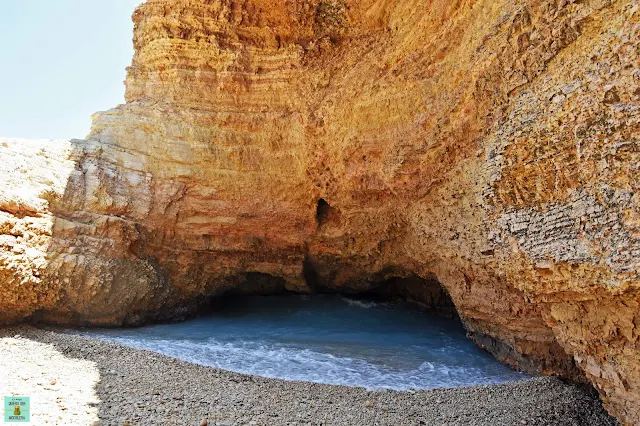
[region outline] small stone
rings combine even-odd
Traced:
[[[528,424],[527,423],[527,421],[525,420],[521,420],[520,423],[524,425]]]
[[[603,102],[606,104],[611,104],[620,102],[620,98],[617,92],[615,87],[613,87],[606,91]]]
[[[368,408],[374,407],[372,406],[374,405],[372,401],[368,400],[365,402],[365,406]]]
[[[208,419],[206,418],[204,418],[201,423],[201,426],[207,426],[208,424]]]

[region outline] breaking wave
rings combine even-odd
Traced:
[[[395,305],[382,305],[334,296],[271,296],[267,297],[251,297],[218,313],[177,324],[154,325],[133,329],[88,330],[81,334],[114,341],[137,348],[150,350],[190,362],[238,372],[274,378],[363,387],[372,390],[386,389],[399,390],[440,388],[497,383],[524,379],[528,377],[501,364],[467,339],[464,330],[457,321],[429,315]]]

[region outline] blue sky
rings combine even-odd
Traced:
[[[30,138],[84,138],[89,131],[93,112],[109,109],[124,102],[124,90],[125,68],[130,64],[133,53],[131,13],[142,0],[13,0],[4,2],[0,16],[0,136]]]

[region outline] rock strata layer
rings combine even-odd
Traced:
[[[0,323],[30,319],[57,323],[107,325],[133,324],[188,315],[212,297],[227,292],[326,291],[363,292],[390,286],[405,297],[430,304],[436,280],[447,290],[472,338],[499,357],[519,368],[591,381],[598,390],[608,410],[627,424],[640,423],[640,8],[634,0],[537,1],[357,0],[148,0],[133,13],[135,56],[128,70],[126,104],[96,115],[88,139],[52,142],[0,140]]]

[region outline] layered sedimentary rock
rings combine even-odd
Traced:
[[[96,115],[88,139],[59,142],[0,141],[3,188],[0,193],[0,322],[26,319],[75,324],[133,324],[188,315],[213,296],[227,292],[324,291],[360,292],[388,288],[416,301],[432,303],[435,280],[446,288],[472,337],[499,357],[523,369],[587,379],[599,390],[608,409],[625,423],[640,422],[640,153],[640,9],[633,0],[538,1],[316,0],[302,1],[234,0],[149,0],[134,13],[136,54],[128,71],[126,104]]]

